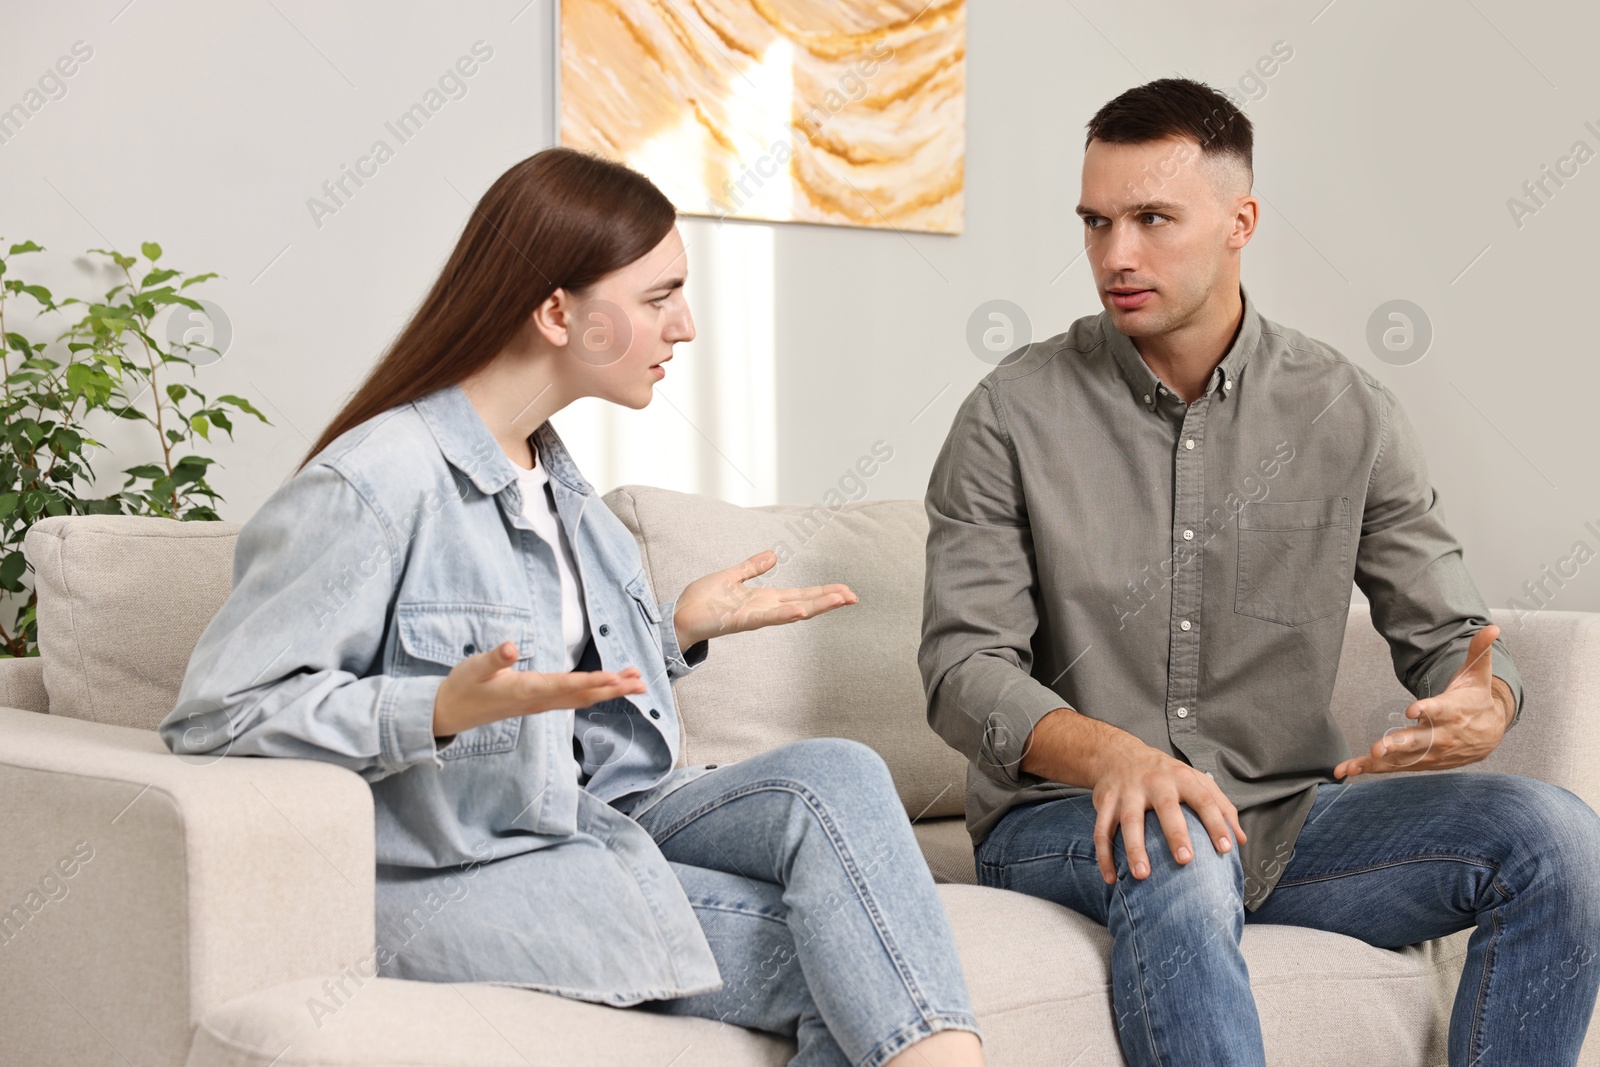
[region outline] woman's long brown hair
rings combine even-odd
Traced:
[[[373,416],[458,382],[491,361],[522,329],[533,311],[558,288],[579,294],[599,279],[648,253],[670,232],[677,214],[670,201],[648,179],[625,165],[571,149],[551,147],[517,163],[496,180],[476,205],[449,259],[426,297],[376,366],[300,462],[297,471],[342,434]]]

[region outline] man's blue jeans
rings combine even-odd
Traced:
[[[1341,933],[1380,947],[1402,947],[1474,926],[1448,1032],[1451,1067],[1574,1065],[1600,988],[1600,816],[1566,789],[1521,776],[1486,772],[1444,772],[1321,785],[1302,832],[1285,859],[1282,877],[1260,908],[1248,914],[1243,906],[1245,878],[1236,848],[1219,855],[1196,815],[1184,806],[1195,854],[1186,866],[1173,861],[1155,814],[1147,813],[1145,834],[1152,874],[1141,882],[1130,875],[1120,833],[1114,839],[1117,883],[1107,886],[1098,869],[1092,837],[1095,813],[1090,795],[1038,803],[1008,811],[977,851],[979,881],[1058,902],[1106,925],[1112,937],[1113,997],[1121,1046],[1130,1065],[1264,1065],[1258,1018],[1239,941],[1245,922],[1296,925]]]
[[[686,891],[717,961],[725,985],[712,993],[641,1004],[643,1010],[706,1017],[794,1037],[799,1045],[792,1067],[877,1067],[916,1042],[946,1028],[978,1031],[948,917],[886,765],[872,748],[850,739],[819,738],[796,741],[718,768],[670,792],[635,818],[658,843]]]

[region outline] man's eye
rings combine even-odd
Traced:
[[[1147,212],[1142,217],[1146,219],[1156,218],[1157,219],[1165,219],[1165,216],[1151,212]]]
[[[658,308],[663,307],[665,302],[668,298],[668,296],[663,296],[649,300],[650,304]]]

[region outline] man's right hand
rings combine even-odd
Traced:
[[[1108,885],[1116,881],[1113,845],[1115,831],[1120,827],[1131,874],[1138,879],[1149,877],[1150,867],[1144,834],[1146,811],[1155,810],[1171,853],[1180,866],[1193,858],[1193,848],[1181,805],[1187,805],[1202,820],[1218,853],[1231,851],[1230,826],[1240,842],[1248,840],[1239,822],[1237,809],[1214,781],[1191,766],[1148,745],[1134,735],[1065,706],[1050,712],[1036,723],[1026,743],[1021,770],[1063,783],[1090,787],[1097,816],[1094,837],[1098,867]]]
[[[1218,853],[1226,853],[1233,847],[1228,832],[1230,826],[1241,842],[1247,839],[1239,823],[1237,810],[1214,780],[1185,763],[1130,737],[1131,744],[1121,744],[1102,755],[1102,768],[1093,785],[1093,802],[1097,813],[1094,836],[1098,866],[1107,884],[1116,882],[1112,836],[1119,825],[1130,870],[1136,879],[1145,879],[1151,871],[1145,843],[1145,812],[1155,810],[1171,853],[1180,866],[1192,860],[1193,848],[1181,804],[1193,810],[1206,828]]]
[[[458,662],[437,688],[432,729],[436,737],[452,737],[463,730],[511,717],[552,710],[582,708],[626,694],[648,691],[637,667],[630,666],[618,671],[545,673],[515,670],[519,650],[514,642],[506,641],[493,648]]]

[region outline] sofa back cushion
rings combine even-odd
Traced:
[[[674,686],[684,724],[684,762],[724,762],[806,736],[849,736],[873,746],[888,761],[910,815],[928,817],[961,813],[965,763],[926,726],[917,661],[926,520],[919,500],[848,503],[833,511],[789,505],[743,508],[703,496],[629,484],[606,495],[605,501],[635,535],[658,600],[674,597],[692,580],[772,547],[784,561],[748,584],[798,586],[846,582],[862,599],[816,619],[719,638],[704,664]],[[193,646],[232,589],[232,557],[239,524],[118,516],[45,517],[30,528],[23,549],[35,572],[43,687],[51,714],[152,730],[174,705]],[[1525,774],[1566,787],[1600,808],[1600,729],[1600,613],[1495,611],[1494,618],[1519,665],[1536,722],[1521,724],[1479,769]],[[1398,722],[1410,698],[1394,679],[1391,659],[1363,604],[1355,604],[1346,631],[1332,710],[1355,753]],[[37,690],[6,681],[14,696]]]
[[[830,736],[856,739],[878,751],[889,767],[911,818],[962,814],[964,805],[966,761],[929,728],[918,666],[927,519],[920,499],[847,502],[836,509],[803,505],[737,506],[709,496],[625,484],[603,498],[635,535],[658,603],[677,596],[690,581],[739,563],[765,548],[777,552],[780,562],[746,586],[802,587],[842,582],[858,593],[859,601],[815,618],[716,638],[704,663],[673,686],[684,730],[682,760],[693,763],[729,762],[805,737]]]
[[[38,642],[51,714],[123,726],[154,729],[174,706],[191,653],[201,634],[231,592],[233,548],[240,524],[223,522],[185,522],[151,517],[96,515],[47,517],[33,524],[24,540],[24,554],[34,570],[38,612]]]
[[[771,547],[786,559],[750,584],[801,586],[845,582],[861,601],[810,620],[718,638],[703,665],[673,686],[684,728],[680,762],[729,762],[796,739],[817,736],[850,737],[871,746],[886,759],[912,818],[962,814],[966,762],[928,727],[916,657],[919,644],[926,517],[917,499],[848,503],[836,511],[795,505],[745,508],[705,496],[630,484],[612,491],[604,499],[635,535],[658,601],[677,596],[690,581]],[[174,705],[193,646],[232,590],[232,552],[240,524],[123,516],[66,516],[43,519],[30,529],[24,545],[38,588],[40,649],[51,714],[154,730]]]

